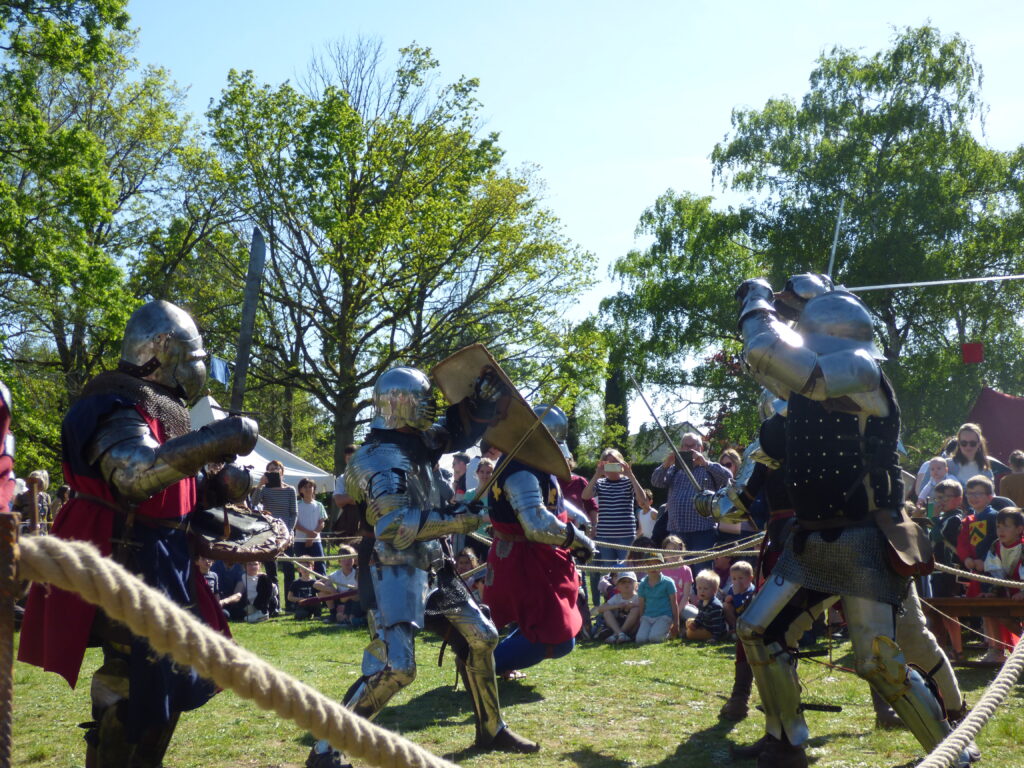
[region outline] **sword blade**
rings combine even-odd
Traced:
[[[698,482],[673,441],[660,421],[632,373],[627,371],[627,374],[651,415],[676,457],[677,466],[682,468],[698,493],[705,490]]]

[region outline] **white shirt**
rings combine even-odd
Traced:
[[[358,585],[357,578],[357,572],[354,567],[349,574],[345,574],[340,568],[330,574],[328,578],[339,592],[346,591],[352,589],[356,589]]]
[[[315,531],[321,520],[327,520],[327,513],[320,501],[307,502],[300,498],[297,502],[297,525],[307,529]],[[320,540],[319,532],[312,535],[307,534],[296,527],[294,531],[294,538],[296,542],[303,543],[315,542]]]

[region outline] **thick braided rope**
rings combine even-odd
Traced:
[[[436,757],[419,746],[360,717],[210,629],[85,542],[64,541],[53,537],[26,537],[21,540],[20,577],[78,593],[84,599],[101,607],[109,616],[127,625],[134,634],[145,637],[157,652],[170,655],[177,663],[194,667],[199,674],[293,721],[347,754],[385,768],[455,768],[454,764]]]
[[[935,563],[936,570],[951,574],[963,578],[984,583],[1015,589],[1021,589],[1021,582],[1001,579],[970,571],[963,570],[939,563]]]
[[[949,768],[955,764],[966,745],[975,738],[982,728],[1003,703],[1024,670],[1024,642],[1018,644],[1000,670],[996,677],[967,716],[923,761],[918,764],[917,768]]]

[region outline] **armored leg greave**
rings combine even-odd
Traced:
[[[800,585],[792,582],[772,580],[758,593],[737,622],[737,633],[744,646],[766,716],[766,731],[778,740],[784,740],[793,745],[803,744],[810,736],[800,706],[800,688],[796,670],[796,660],[780,642],[765,643],[765,633],[769,624],[800,590]]]
[[[892,606],[862,598],[844,597],[844,605],[854,653],[856,670],[892,707],[926,750],[931,751],[950,731],[941,705],[920,674],[907,666],[903,653],[892,638],[894,630]]]
[[[346,697],[344,705],[366,719],[372,719],[386,704],[392,696],[415,679],[416,669],[414,650],[415,627],[411,624],[403,623],[381,630],[364,653],[363,675]]]
[[[963,706],[963,695],[949,660],[940,648],[934,634],[928,629],[916,589],[912,583],[908,595],[903,604],[903,611],[896,617],[896,640],[909,662],[926,671],[938,687],[946,711],[957,711]]]
[[[489,743],[505,725],[501,717],[493,653],[498,641],[498,634],[492,623],[483,614],[476,603],[467,603],[455,611],[445,613],[443,617],[454,631],[447,632],[447,638],[459,660],[460,670],[464,682],[472,697],[476,721],[477,743]]]

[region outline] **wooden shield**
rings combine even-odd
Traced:
[[[493,369],[505,385],[508,394],[499,406],[500,419],[485,431],[483,438],[507,454],[517,445],[522,437],[536,424],[523,446],[516,452],[515,459],[534,468],[554,475],[562,480],[569,481],[570,469],[557,443],[510,379],[484,345],[478,343],[463,348],[436,365],[430,371],[432,377],[450,403],[457,403],[473,394],[475,380],[488,368]]]

